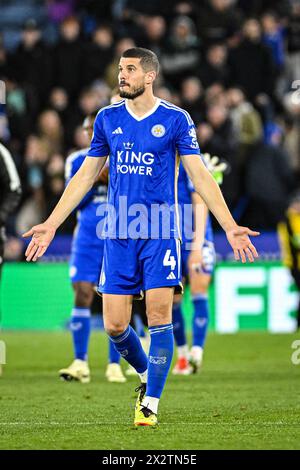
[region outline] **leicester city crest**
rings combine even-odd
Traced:
[[[157,124],[152,127],[151,132],[154,137],[162,137],[164,136],[166,131],[164,126],[161,124]]]

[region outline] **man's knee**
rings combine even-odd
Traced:
[[[170,322],[171,322],[172,314],[172,302],[171,304],[169,300],[162,300],[159,302],[152,302],[148,304],[147,314],[149,326],[153,326],[163,324]]]
[[[110,336],[117,336],[121,335],[127,328],[128,326],[129,325],[118,321],[104,320],[104,326],[106,333]]]
[[[199,294],[203,295],[207,294],[209,287],[211,279],[211,276],[206,274],[202,274],[204,275],[198,275],[190,278],[190,292],[191,296]]]
[[[74,283],[75,295],[75,303],[77,307],[88,308],[91,306],[93,300],[94,294],[94,292],[92,284],[80,282],[76,283]]]
[[[190,291],[191,296],[199,295],[206,295],[208,291],[208,286],[204,285],[198,285],[196,286],[191,286]]]
[[[129,324],[131,316],[132,300],[131,296],[121,296],[113,294],[103,294],[103,312],[104,328],[106,332],[109,336],[117,336],[122,334],[127,328]]]

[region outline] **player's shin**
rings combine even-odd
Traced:
[[[135,332],[131,326],[129,325],[125,331],[121,334],[117,336],[110,336],[111,341],[113,342],[116,349],[125,360],[131,365],[132,365],[139,375],[143,383],[147,383],[147,370],[148,364],[147,357],[142,347],[140,340]]]
[[[147,388],[146,395],[142,402],[142,406],[150,410],[154,413],[157,414],[159,400],[163,391],[167,377],[170,368],[173,355],[174,343],[173,332],[173,328],[172,324],[166,324],[168,325],[153,326],[149,328],[151,340],[149,355],[148,376]]]

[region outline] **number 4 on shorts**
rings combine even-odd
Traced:
[[[175,269],[176,265],[176,261],[174,256],[171,256],[171,250],[169,249],[167,249],[164,257],[163,264],[165,266],[170,266],[172,271]]]

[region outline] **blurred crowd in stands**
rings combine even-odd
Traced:
[[[150,48],[158,54],[161,64],[161,73],[156,85],[156,95],[184,108],[190,113],[196,125],[201,149],[228,161],[230,170],[225,176],[223,190],[228,203],[238,221],[258,229],[274,229],[282,217],[289,200],[299,187],[300,165],[300,0],[21,0],[0,0],[0,80],[5,83],[6,105],[1,105],[0,126],[0,140],[11,150],[22,180],[23,197],[19,208],[9,227],[10,233],[20,234],[49,215],[64,189],[64,162],[69,152],[89,146],[80,125],[86,115],[109,103],[111,91],[117,84],[118,60],[123,51],[135,45]],[[72,218],[61,229],[69,233],[73,226]]]

